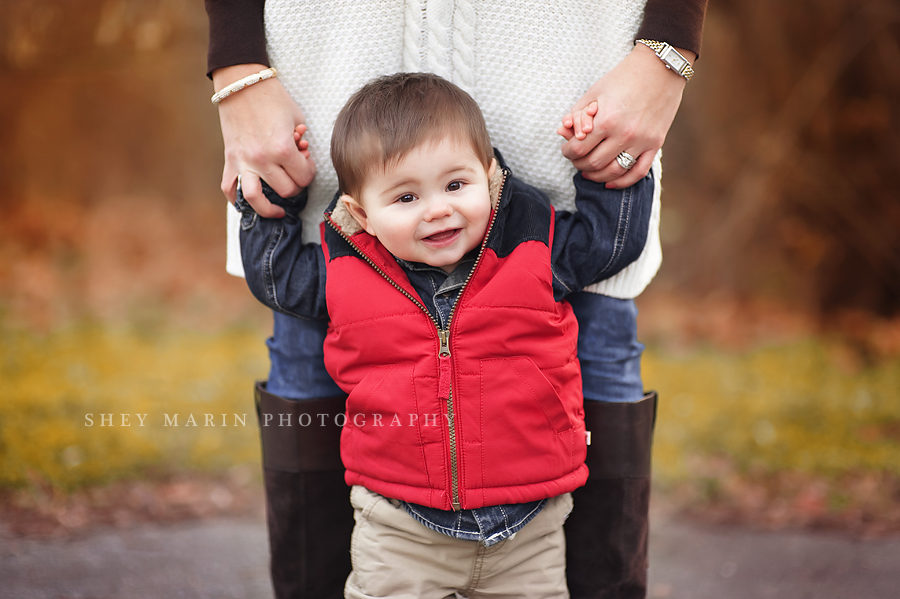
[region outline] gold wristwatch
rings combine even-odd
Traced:
[[[640,43],[645,45],[652,49],[657,56],[662,60],[666,67],[675,72],[689,81],[694,73],[692,66],[687,59],[672,46],[665,42],[646,39],[639,39],[634,43]]]

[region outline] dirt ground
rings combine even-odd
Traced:
[[[74,534],[54,537],[20,537],[7,528],[0,533],[0,599],[171,599],[175,598],[234,599],[271,599],[265,523],[259,504],[243,516],[138,523],[120,529],[112,525],[96,525]],[[900,577],[900,537],[864,540],[836,533],[755,530],[744,527],[710,525],[682,519],[657,508],[653,515],[649,599],[784,599],[865,597],[872,599],[895,597]]]

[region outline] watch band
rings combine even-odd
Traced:
[[[689,81],[695,72],[688,60],[670,44],[654,40],[644,39],[637,39],[634,43],[640,43],[647,46],[652,49],[657,56],[662,60],[666,67],[672,70]]]

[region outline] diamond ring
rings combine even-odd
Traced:
[[[632,168],[636,164],[637,160],[633,156],[628,153],[623,151],[616,156],[616,161],[623,169],[628,170]]]

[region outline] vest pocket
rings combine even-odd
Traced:
[[[500,359],[486,359],[481,361],[481,372],[482,402],[485,415],[506,416],[511,426],[522,427],[529,433],[546,432],[547,426],[556,433],[564,433],[572,429],[573,424],[555,388],[528,356]]]
[[[416,412],[417,382],[414,375],[415,367],[411,362],[371,368],[349,395],[347,403],[347,413],[341,439],[342,459],[348,469],[382,481],[417,486],[429,486],[420,432],[420,415]]]
[[[579,428],[575,410],[568,410],[551,382],[529,357],[522,356],[502,359],[481,359],[479,414],[466,405],[466,422],[480,422],[479,434],[482,471],[492,473],[482,483],[492,487],[529,484],[555,479],[569,473],[579,465],[577,442]]]

